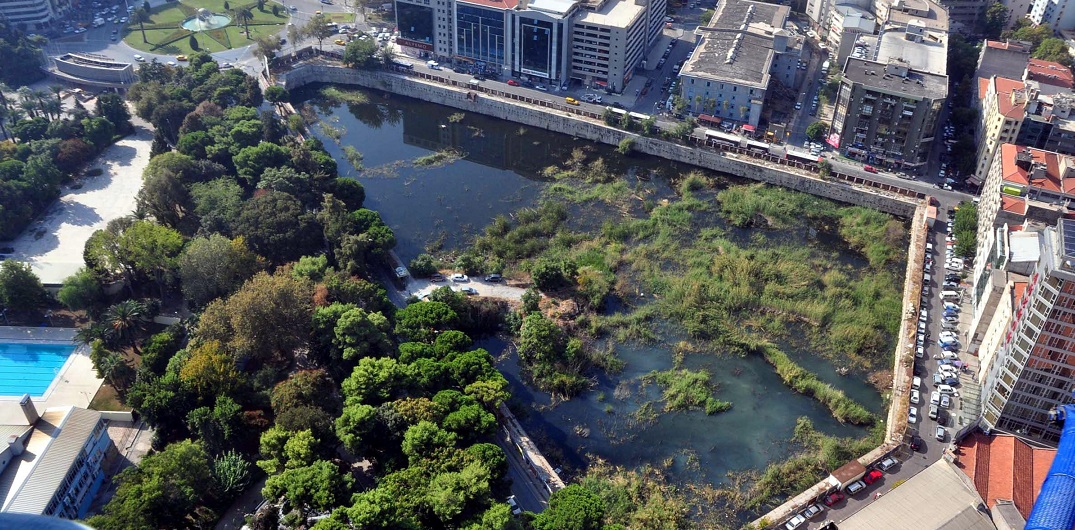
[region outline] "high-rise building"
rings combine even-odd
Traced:
[[[1075,4],[1069,6],[1070,0],[1033,0],[1029,16],[1030,21],[1038,25],[1043,25],[1050,28],[1055,32],[1075,29]]]
[[[582,81],[585,86],[600,89],[622,90],[644,58],[649,27],[645,4],[634,0],[607,0],[596,10],[585,10],[574,18],[572,30],[572,48],[571,77]]]
[[[1025,84],[1016,80],[999,77],[994,77],[987,80],[980,80],[980,92],[982,96],[978,129],[978,150],[975,174],[979,182],[985,181],[996,151],[1002,144],[1015,142],[1020,130],[1024,115],[1024,108],[1030,95]]]
[[[1060,405],[1075,403],[1075,274],[1075,220],[1061,219],[1053,226],[1041,232],[1039,261],[1028,281],[1025,293],[1015,309],[1010,326],[995,354],[985,381],[982,396],[983,415],[980,421],[984,429],[1008,432],[1049,445],[1057,445],[1060,429],[1049,420],[1049,411]]]
[[[870,164],[902,170],[918,171],[926,165],[936,130],[938,116],[947,96],[947,76],[911,68],[907,62],[891,58],[887,63],[852,57],[847,60],[837,99],[828,143],[847,156]]]

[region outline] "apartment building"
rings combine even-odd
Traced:
[[[112,445],[100,412],[72,407],[50,408],[39,416],[27,395],[20,404],[27,420],[16,425],[0,425],[0,430],[7,440],[7,446],[0,453],[0,511],[4,512],[43,515],[71,519],[84,518],[90,504],[104,480],[101,464]]]
[[[978,34],[980,25],[983,21],[986,9],[992,0],[940,0],[941,5],[947,10],[951,23],[952,30],[970,34]]]
[[[774,80],[788,87],[794,87],[802,51],[802,41],[784,28],[791,10],[786,6],[745,0],[738,2],[726,2],[719,4],[709,26],[698,28],[699,41],[692,55],[685,63],[680,72],[680,94],[688,103],[691,112],[703,113],[755,127],[759,124],[767,92]]]
[[[1033,24],[1049,26],[1054,32],[1065,31],[1075,29],[1075,2],[1068,0],[1032,0],[1031,8],[1028,17]]]
[[[837,99],[828,143],[847,156],[871,164],[894,169],[918,171],[925,167],[933,142],[939,113],[947,96],[947,76],[915,69],[906,62],[898,59],[890,59],[887,63],[852,57],[847,60]]]
[[[619,92],[631,79],[636,68],[640,66],[647,48],[648,22],[645,4],[639,0],[605,1],[597,10],[583,12],[573,20],[572,35],[571,78],[580,80],[586,86],[596,89],[608,89]]]
[[[50,26],[56,19],[65,15],[70,11],[71,5],[65,0],[0,0],[0,19],[11,25],[27,31],[44,29]]]
[[[983,80],[987,81],[994,76],[1012,79],[1021,79],[1030,58],[1030,44],[1017,41],[994,41],[986,40],[980,51],[975,75],[978,80],[974,87],[976,91],[975,95],[976,101],[982,98],[984,94],[978,89]]]
[[[1063,218],[1040,233],[1040,258],[1018,303],[1008,331],[997,350],[985,379],[982,395],[983,415],[979,423],[986,432],[997,430],[1010,433],[1054,447],[1059,441],[1059,428],[1049,421],[1049,411],[1060,405],[1074,403],[1075,365],[1075,220]]]
[[[985,182],[997,149],[1001,145],[1015,143],[1020,131],[1024,115],[1024,108],[1029,98],[1029,92],[1025,84],[1020,81],[999,77],[994,77],[987,80],[979,79],[980,86],[979,91],[982,96],[978,128],[978,148],[975,174],[980,182]]]
[[[835,57],[835,64],[842,65],[847,57],[851,55],[856,39],[861,35],[871,35],[877,31],[878,23],[872,12],[853,3],[840,3],[833,7],[826,37],[829,48]]]

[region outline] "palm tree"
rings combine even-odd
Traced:
[[[18,88],[17,93],[19,97],[19,107],[28,114],[31,119],[37,116],[36,111],[35,113],[36,105],[34,95],[34,91],[26,86]]]
[[[233,20],[238,24],[243,26],[248,39],[252,39],[249,32],[248,24],[252,18],[252,14],[247,8],[238,8],[233,11]]]
[[[46,101],[51,99],[49,96],[47,91],[41,90],[34,90],[33,94],[36,101],[39,109],[41,110],[42,114],[51,119],[52,115],[46,110],[45,103]]]
[[[143,8],[138,8],[132,12],[129,18],[129,23],[138,23],[143,39],[143,43],[148,43],[144,27],[144,22],[150,21],[150,17],[148,11]]]
[[[63,111],[63,107],[61,102],[50,98],[45,100],[42,104],[43,111],[47,113],[50,116],[55,117],[52,119],[59,119]]]
[[[62,92],[64,88],[59,85],[50,85],[49,90],[55,95],[58,102],[62,103]]]
[[[136,334],[147,320],[147,309],[145,304],[136,300],[128,299],[108,307],[103,319],[117,341],[125,342],[130,345],[135,354],[140,354],[136,344]]]
[[[98,340],[107,343],[110,341],[110,330],[103,322],[95,321],[86,327],[79,329],[74,336],[74,340],[82,344],[89,345]]]

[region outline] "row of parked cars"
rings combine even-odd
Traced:
[[[809,520],[816,518],[824,512],[822,505],[830,508],[844,501],[848,496],[852,496],[862,492],[882,478],[884,474],[899,464],[899,460],[889,455],[869,468],[862,478],[851,483],[842,489],[831,490],[822,495],[802,511],[797,513],[784,523],[785,530],[796,530]],[[836,528],[835,523],[829,522],[821,529]]]

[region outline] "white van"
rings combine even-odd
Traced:
[[[427,61],[426,66],[430,69],[435,70],[439,70],[440,66],[438,62],[430,60],[431,61]]]
[[[928,253],[932,253],[933,251],[933,245],[934,244],[926,242],[926,252]]]
[[[941,296],[943,300],[958,300],[960,297],[960,293],[956,291],[942,291]]]
[[[949,385],[942,384],[937,386],[936,388],[939,393],[944,394],[954,395],[955,391],[953,387]]]

